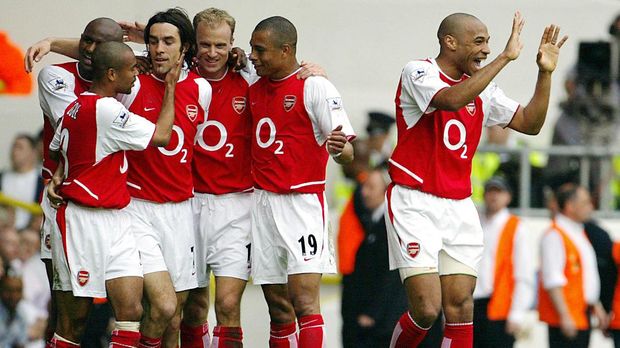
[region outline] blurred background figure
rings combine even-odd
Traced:
[[[507,209],[512,197],[511,188],[503,177],[493,177],[484,184],[484,208],[480,216],[484,237],[484,249],[479,269],[474,296],[474,347],[484,348],[501,347],[513,347],[516,337],[524,335],[527,329],[524,321],[527,311],[532,308],[535,297],[535,281],[534,258],[528,246],[529,235],[519,217],[511,214]]]
[[[14,43],[10,40],[6,32],[0,31],[0,61],[3,64],[0,64],[0,95],[4,94],[19,95],[27,95],[31,93],[33,84],[32,77],[25,72],[23,68],[23,58],[24,52]]]
[[[44,347],[43,335],[45,330],[45,319],[41,318],[35,309],[30,304],[23,300],[23,285],[21,277],[17,271],[10,269],[0,278],[0,347],[40,348]]]
[[[19,258],[19,246],[20,242],[19,239],[19,235],[16,229],[12,227],[7,227],[0,230],[0,255],[6,268],[11,268],[17,271],[21,271],[23,265],[21,260]]]
[[[39,228],[41,224],[40,210],[38,204],[40,195],[43,188],[43,184],[38,165],[38,152],[36,148],[35,140],[30,136],[26,134],[20,134],[15,137],[12,145],[10,159],[11,165],[10,169],[0,173],[0,193],[10,199],[19,202],[21,207],[15,207],[15,218],[14,225],[18,230],[28,227]],[[31,214],[36,211],[39,214]]]
[[[539,290],[538,308],[540,320],[548,324],[548,339],[550,347],[588,347],[590,338],[590,314],[595,317],[600,329],[607,330],[608,316],[599,300],[600,290],[600,282],[594,250],[584,230],[584,222],[590,220],[593,207],[590,195],[584,187],[570,183],[559,186],[555,194],[555,201],[552,205],[553,220],[551,226],[544,234],[541,241],[541,280]]]
[[[22,264],[22,276],[24,288],[23,298],[37,309],[41,317],[47,319],[49,302],[51,298],[45,267],[40,258],[40,236],[38,231],[29,228],[19,231],[19,258]]]
[[[366,129],[368,136],[367,140],[369,151],[369,167],[375,167],[388,160],[394,148],[394,144],[391,138],[391,128],[395,122],[395,118],[388,114],[376,111],[372,111],[368,113],[369,120]]]

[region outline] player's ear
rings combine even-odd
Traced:
[[[115,81],[117,76],[116,71],[114,68],[108,68],[106,71],[106,76],[109,81]]]
[[[452,35],[449,34],[444,36],[443,41],[444,46],[448,48],[448,49],[452,51],[456,50],[457,43],[457,39]]]

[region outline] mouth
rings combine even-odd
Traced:
[[[474,66],[478,69],[480,69],[482,66],[483,61],[486,60],[486,57],[478,57],[473,59]]]
[[[91,66],[92,64],[92,58],[90,54],[82,53],[82,58],[81,60],[83,64],[87,66]]]

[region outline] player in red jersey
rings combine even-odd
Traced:
[[[476,210],[471,199],[471,161],[479,141],[482,127],[497,125],[511,128],[526,134],[537,134],[543,125],[548,105],[552,73],[556,66],[560,48],[568,37],[558,40],[560,28],[554,25],[545,28],[537,54],[538,77],[533,97],[525,107],[510,99],[491,81],[510,61],[517,59],[522,47],[520,35],[524,22],[519,12],[514,15],[511,35],[503,52],[485,67],[480,66],[490,53],[488,29],[480,20],[469,14],[457,13],[446,17],[439,26],[438,35],[440,52],[436,59],[419,60],[408,63],[403,70],[396,97],[398,142],[390,160],[390,172],[393,182],[386,195],[388,209],[386,213],[391,268],[399,270],[409,297],[410,310],[401,317],[394,330],[391,347],[416,347],[423,338],[442,308],[446,319],[443,347],[471,347],[473,334],[473,291],[476,279],[476,271],[482,252],[483,235]]]
[[[40,106],[43,112],[43,156],[42,175],[47,185],[56,169],[58,163],[49,157],[49,146],[58,123],[68,105],[76,99],[78,95],[90,88],[92,77],[92,65],[91,56],[98,43],[110,41],[122,42],[123,36],[122,30],[116,22],[108,18],[97,18],[88,23],[83,32],[79,42],[79,62],[70,62],[48,66],[42,69],[38,76],[38,85]],[[56,321],[55,292],[52,285],[53,272],[52,267],[52,239],[51,234],[54,230],[56,210],[51,208],[45,189],[41,201],[44,217],[41,229],[41,258],[45,264],[50,285],[53,294],[46,338],[49,342],[54,331]],[[27,57],[34,53],[30,49],[25,57]],[[31,65],[26,68],[31,71]]]
[[[110,347],[137,347],[140,336],[139,330],[142,314],[142,269],[135,240],[130,230],[130,215],[125,209],[130,199],[126,183],[128,165],[124,150],[144,150],[148,145],[165,146],[170,140],[174,115],[174,92],[181,65],[180,59],[166,77],[166,90],[160,116],[155,124],[129,111],[113,97],[118,93],[129,93],[137,75],[136,60],[131,49],[122,42],[106,42],[99,45],[92,55],[93,81],[89,91],[82,93],[67,108],[50,145],[52,159],[62,154],[64,164],[57,168],[48,190],[49,198],[58,209],[56,220],[62,238],[56,241],[60,247],[53,249],[57,284],[65,296],[59,296],[58,306],[69,315],[68,321],[59,321],[51,347],[77,347],[85,328],[86,319],[93,297],[109,297],[114,311],[116,321]]]
[[[252,48],[250,58],[260,78],[249,90],[250,109],[252,116],[252,167],[255,189],[252,212],[252,276],[255,283],[262,285],[271,320],[270,347],[309,347],[321,347],[325,345],[324,322],[320,312],[319,289],[322,272],[335,273],[333,250],[327,229],[327,211],[324,192],[326,164],[330,154],[338,164],[351,162],[354,150],[348,141],[355,136],[343,106],[341,98],[334,86],[323,77],[312,77],[302,80],[295,78],[300,66],[296,58],[297,33],[293,24],[285,18],[275,16],[261,21],[253,31],[250,43]],[[299,343],[297,338],[296,317],[300,326]]]

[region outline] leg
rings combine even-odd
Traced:
[[[176,293],[176,300],[177,305],[173,316],[164,332],[162,346],[165,347],[176,348],[179,344],[179,335],[181,324],[181,313],[186,302],[189,292],[189,290]]]
[[[269,344],[271,348],[278,348],[297,347],[297,329],[295,323],[295,311],[289,299],[287,284],[262,284],[263,293],[268,306],[271,323]]]
[[[472,275],[458,274],[441,276],[441,286],[443,298],[443,307],[446,320],[446,328],[444,334],[444,340],[442,344],[446,347],[472,347],[473,343],[473,291],[475,287],[476,278]]]
[[[144,287],[145,301],[147,305],[144,317],[141,325],[142,341],[146,347],[159,345],[165,330],[175,313],[177,301],[176,294],[169,275],[167,272],[152,272],[144,275]]]
[[[325,344],[324,320],[320,312],[320,280],[322,275],[317,273],[306,273],[302,274],[289,275],[289,281],[288,285],[289,295],[298,319],[300,329],[299,336],[299,343],[301,347],[323,347]]]
[[[183,318],[181,324],[181,347],[192,348],[209,348],[211,341],[207,320],[209,308],[209,286],[191,289],[183,311]]]
[[[141,301],[143,292],[143,277],[121,277],[112,279],[106,281],[106,289],[110,303],[114,311],[115,325],[112,335],[110,347],[134,347],[138,345],[140,338],[139,327],[143,312]]]
[[[240,319],[240,303],[247,281],[240,279],[231,277],[217,276],[215,278],[216,285],[215,292],[215,308],[217,324],[214,330],[213,347],[242,347],[242,341],[243,337]]]
[[[414,274],[405,279],[404,283],[406,290],[409,303],[409,310],[401,317],[394,330],[390,346],[398,348],[415,347],[423,340],[429,329],[435,321],[441,310],[441,287],[439,277],[437,273],[420,273],[425,271],[420,268],[402,269],[401,274]]]
[[[75,343],[79,343],[84,332],[87,317],[92,304],[92,298],[84,297],[76,297],[69,291],[57,291],[57,306],[59,315],[55,333],[65,339]]]

